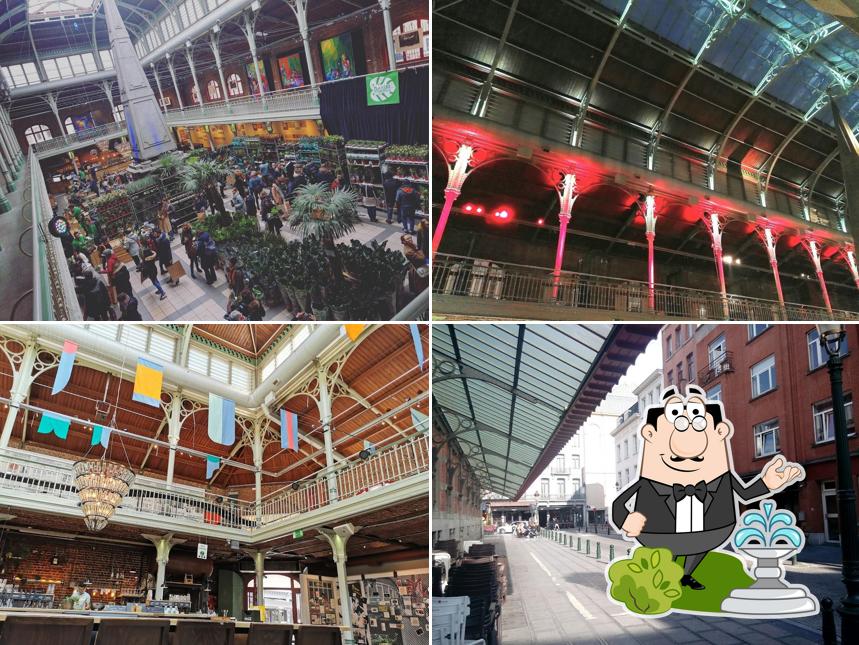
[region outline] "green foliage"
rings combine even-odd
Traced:
[[[385,141],[371,140],[350,140],[345,144],[349,147],[359,148],[374,149],[378,149],[383,147],[387,145]]]
[[[103,209],[119,205],[123,205],[127,206],[127,201],[128,197],[125,190],[114,190],[112,191],[87,200],[87,207],[91,209]]]
[[[662,548],[654,549],[639,547],[632,554],[630,558],[617,561],[611,565],[608,572],[611,583],[610,591],[611,597],[623,603],[632,612],[642,614],[659,614],[667,612],[675,600],[681,596],[680,580],[683,574],[683,568],[674,562],[670,550]]]
[[[160,174],[162,178],[170,177],[178,173],[183,166],[185,165],[181,158],[178,154],[165,154],[159,158],[158,162],[161,169]]]
[[[319,183],[302,186],[296,190],[288,222],[291,229],[298,232],[303,238],[312,237],[331,240],[341,237],[354,231],[357,218],[358,195],[352,190],[339,189],[332,191],[326,184]]]
[[[396,158],[414,160],[427,160],[429,153],[428,145],[419,145],[415,146],[405,145],[393,145],[388,147],[385,151],[386,158],[391,159]]]
[[[688,611],[720,613],[722,601],[730,595],[732,591],[749,587],[755,580],[748,575],[741,557],[728,552],[716,550],[708,553],[695,570],[694,576],[705,585],[707,589],[697,591],[687,588],[683,588],[682,596],[674,601],[672,607]],[[681,564],[683,559],[678,559],[677,563]]]
[[[195,162],[185,164],[178,169],[178,175],[182,178],[185,190],[196,192],[202,192],[215,187],[217,181],[225,177],[227,173],[226,167],[222,164],[218,162],[203,160],[199,160]]]

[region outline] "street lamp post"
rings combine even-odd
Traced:
[[[841,638],[844,643],[856,642],[859,637],[859,536],[857,530],[856,496],[852,478],[842,380],[843,363],[840,351],[846,335],[844,325],[830,324],[817,324],[820,344],[829,357],[827,363],[831,384],[837,468],[837,495],[842,562],[842,577],[847,593],[841,600],[838,609],[842,621]]]

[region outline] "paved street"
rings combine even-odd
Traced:
[[[819,616],[802,622],[789,620],[746,620],[673,614],[664,618],[648,619],[632,616],[606,598],[604,572],[608,559],[607,547],[612,538],[599,536],[606,546],[601,562],[595,559],[595,545],[590,556],[544,538],[524,539],[506,535],[486,539],[496,545],[498,555],[506,553],[509,562],[510,582],[507,599],[502,609],[501,642],[505,645],[559,645],[567,643],[715,643],[722,644],[779,642],[785,645],[819,643]],[[808,583],[792,575],[791,580]]]

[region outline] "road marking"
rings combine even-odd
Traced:
[[[595,618],[570,591],[566,591],[566,597],[573,607],[587,620],[592,620]],[[560,586],[552,573],[532,551],[530,554],[539,567],[544,571],[557,586]]]

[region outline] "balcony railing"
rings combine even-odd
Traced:
[[[40,158],[50,155],[58,154],[65,151],[86,146],[102,139],[123,136],[127,136],[127,127],[125,120],[96,126],[60,137],[53,138],[47,141],[30,144],[30,151]]]
[[[782,308],[778,302],[729,294],[724,300],[720,293],[656,283],[654,287],[655,308],[649,307],[649,285],[645,282],[564,271],[557,279],[549,269],[436,253],[433,265],[433,293],[442,296],[457,296],[482,301],[532,304],[558,308],[582,309],[607,312],[616,318],[632,317],[641,319],[646,317],[696,320],[858,320],[859,313],[834,309],[831,315],[826,309],[788,302]],[[460,313],[434,301],[434,313],[456,315]],[[535,311],[534,318],[541,318],[539,311]]]
[[[732,351],[726,351],[720,355],[711,359],[708,366],[698,372],[698,383],[703,386],[711,382],[724,373],[729,373],[735,371],[735,365]]]
[[[266,118],[319,118],[319,104],[318,91],[310,88],[299,88],[266,93],[263,98],[258,95],[234,98],[227,101],[204,102],[202,106],[195,105],[167,110],[165,114],[167,123],[172,126],[188,124],[198,120],[200,121],[223,118],[228,119],[245,116],[257,116],[264,120],[269,113],[275,113]]]
[[[198,492],[186,486],[176,486],[172,489],[166,488],[164,482],[139,476],[117,512],[119,519],[139,518],[156,526],[165,519],[177,520],[195,525],[200,528],[216,526],[250,534],[268,524],[327,506],[332,502],[328,494],[328,483],[325,476],[315,475],[263,499],[260,504]],[[340,500],[353,498],[428,471],[429,462],[426,436],[420,435],[381,451],[366,460],[357,459],[337,465],[336,477]],[[20,450],[9,449],[0,453],[0,493],[11,491],[16,496],[22,494],[35,495],[51,501],[64,500],[70,507],[80,501],[74,485],[73,461]]]
[[[552,465],[550,468],[550,475],[569,475],[571,471],[569,466],[563,465]]]

